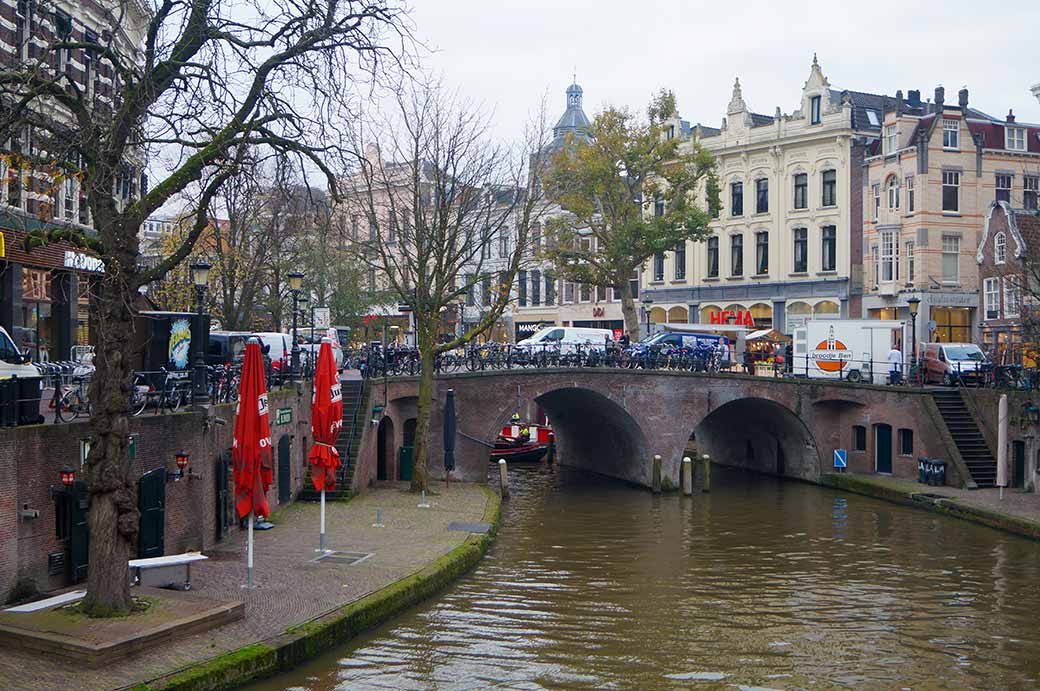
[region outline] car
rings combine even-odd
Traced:
[[[208,346],[206,354],[206,362],[210,365],[233,364],[240,361],[244,356],[246,342],[251,333],[247,331],[211,331],[209,335]]]
[[[988,363],[986,356],[978,345],[969,343],[950,343],[935,342],[923,344],[922,363],[924,383],[939,383],[947,386],[970,381],[979,382]]]

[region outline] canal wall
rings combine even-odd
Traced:
[[[38,591],[46,591],[70,585],[71,546],[61,527],[55,492],[61,492],[60,471],[65,465],[77,470],[77,479],[83,479],[82,457],[89,439],[89,423],[79,420],[73,423],[28,426],[0,430],[0,603]],[[200,412],[190,411],[160,415],[145,414],[129,420],[133,450],[130,475],[134,481],[149,472],[165,468],[171,479],[165,482],[164,549],[166,554],[206,549],[217,543],[226,530],[236,523],[232,503],[221,506],[221,500],[233,502],[230,465],[223,493],[218,485],[221,464],[229,464],[235,404],[221,404]],[[274,446],[274,482],[267,496],[272,509],[279,507],[279,497],[291,502],[303,485],[310,432],[310,390],[305,386],[275,390],[269,394],[272,439]],[[189,453],[191,476],[174,481],[176,452],[183,450]],[[282,410],[283,424],[277,424],[277,410]]]
[[[1040,470],[1040,426],[1034,421],[1040,413],[1029,410],[1040,405],[1036,394],[1024,391],[1009,391],[979,388],[962,388],[961,392],[963,400],[976,419],[994,460],[997,460],[997,432],[999,424],[999,401],[1002,394],[1008,395],[1008,480],[1010,486],[1036,492],[1038,488],[1037,474]],[[1016,453],[1021,453],[1021,461],[1016,467]]]

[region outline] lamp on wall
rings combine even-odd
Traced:
[[[69,488],[75,483],[76,470],[69,466],[66,466],[61,469],[60,474],[61,482],[64,487]]]

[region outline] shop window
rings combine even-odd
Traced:
[[[650,312],[650,319],[653,324],[661,324],[667,322],[667,313],[663,307],[653,307]]]
[[[905,456],[914,456],[914,448],[913,429],[899,429],[898,431],[900,455]]]
[[[686,308],[679,306],[669,308],[667,315],[668,323],[688,323],[688,312]]]
[[[937,324],[930,340],[947,343],[972,343],[971,315],[972,309],[967,307],[932,307],[930,311],[930,317]]]
[[[853,426],[853,450],[858,451],[866,451],[867,445],[867,431],[865,426],[855,425],[857,426]]]
[[[833,301],[825,300],[816,304],[813,309],[814,317],[819,318],[829,318],[836,319],[840,317],[840,305]]]

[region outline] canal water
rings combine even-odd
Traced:
[[[1018,689],[1040,687],[1040,545],[961,521],[814,486],[730,470],[714,469],[712,493],[689,498],[659,495],[596,476],[540,465],[511,470],[513,498],[503,505],[503,525],[492,549],[477,569],[441,595],[295,671],[251,687],[256,691],[321,691],[365,689],[821,689],[837,687],[883,689]]]

